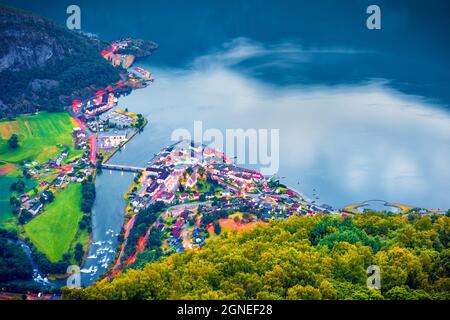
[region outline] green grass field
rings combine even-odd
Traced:
[[[0,228],[9,228],[17,222],[17,217],[10,213],[9,198],[11,197],[10,186],[21,173],[20,163],[25,160],[30,161],[35,161],[42,163],[60,154],[66,145],[70,150],[69,159],[81,155],[83,151],[74,149],[73,144],[73,139],[71,135],[74,125],[70,116],[68,113],[48,113],[44,112],[36,115],[21,116],[14,120],[4,120],[0,121]],[[17,134],[19,138],[19,148],[15,150],[9,149],[7,141],[13,133]],[[38,183],[29,181],[31,182],[27,184],[26,193]]]
[[[73,140],[71,133],[74,126],[69,113],[48,113],[44,112],[36,115],[23,116],[11,121],[0,121],[0,161],[8,163],[18,164],[24,160],[36,161],[40,163],[46,162],[47,160],[56,156],[62,151],[62,146],[68,146],[71,151],[71,157],[75,153],[81,153],[81,151],[75,151],[73,147]],[[9,150],[7,141],[13,133],[19,135],[19,148],[15,150]]]
[[[83,247],[85,254],[88,250],[89,238],[89,233],[87,229],[83,230],[79,229],[74,240],[71,245],[70,252],[71,256],[74,257],[75,251],[75,247],[79,242]],[[72,263],[76,264],[77,263],[73,257],[72,262]]]
[[[68,251],[73,240],[77,233],[78,228],[78,224],[83,215],[80,209],[81,197],[81,190],[82,186],[79,184],[71,184],[68,188],[62,191],[51,204],[47,205],[44,213],[30,221],[25,227],[26,234],[40,251],[46,254],[52,262],[57,262],[62,258],[63,254]]]
[[[9,204],[10,192],[11,194],[10,187],[11,184],[17,180],[13,177],[9,176],[0,176],[0,228],[7,229],[14,229],[16,225],[17,217],[11,213],[11,209]]]

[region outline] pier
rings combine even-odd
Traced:
[[[107,164],[103,164],[101,165],[102,169],[112,170],[119,171],[134,172],[138,172],[145,171],[145,168],[141,167],[130,166],[126,165]]]

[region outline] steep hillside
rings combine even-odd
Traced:
[[[172,255],[159,262],[147,264],[143,270],[130,270],[111,281],[104,279],[85,289],[63,291],[65,299],[359,299],[450,299],[450,251],[449,246],[450,217],[442,216],[395,215],[383,213],[367,213],[348,218],[335,218],[327,216],[311,216],[293,217],[286,221],[275,221],[250,231],[239,233],[227,233],[209,241],[201,251],[192,251]],[[369,265],[379,265],[381,273],[381,290],[366,288],[367,277],[366,270]]]
[[[69,30],[35,14],[7,7],[0,6],[0,78],[2,86],[0,93],[0,118],[36,111],[36,109],[53,111],[62,109],[66,105],[70,103],[71,95],[88,96],[96,90],[101,89],[113,82],[120,80],[119,71],[111,66],[100,54],[102,47],[108,45],[97,40]]]

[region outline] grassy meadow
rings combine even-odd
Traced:
[[[83,214],[80,209],[81,198],[82,196],[81,190],[82,188],[81,184],[72,184],[60,193],[52,203],[46,206],[45,210],[42,214],[35,218],[25,225],[25,233],[32,241],[38,249],[40,251],[46,254],[49,259],[53,262],[58,262],[69,249],[73,240],[77,234],[79,221],[81,220]]]
[[[17,217],[11,213],[11,209],[9,203],[9,199],[12,195],[10,189],[10,185],[18,179],[16,178],[22,175],[20,165],[22,161],[35,161],[39,163],[45,162],[61,153],[66,146],[70,151],[69,158],[79,155],[83,152],[73,148],[73,139],[71,135],[74,124],[69,114],[64,112],[58,113],[51,113],[43,112],[38,114],[22,116],[12,120],[0,120],[0,228],[14,228],[17,223]],[[11,150],[8,145],[8,140],[12,134],[17,134],[19,139],[19,147],[15,150]],[[25,180],[27,187],[25,193],[34,187],[37,183],[31,180]]]
[[[21,161],[27,160],[42,163],[58,155],[64,146],[68,146],[72,153],[81,151],[75,151],[73,147],[73,140],[71,134],[74,124],[68,113],[44,113],[46,112],[35,115],[23,116],[14,120],[0,121],[0,161],[4,163],[20,164]],[[7,141],[14,133],[18,135],[19,139],[19,147],[15,150],[9,149]]]
[[[17,218],[12,212],[9,203],[10,193],[10,186],[16,179],[12,177],[8,176],[0,176],[0,228],[7,229],[14,229],[16,225]]]

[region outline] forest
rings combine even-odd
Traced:
[[[17,234],[14,232],[3,231],[3,229],[0,233],[0,282],[6,281],[17,280],[28,280],[32,278],[33,272],[32,267],[30,263],[28,258],[25,253],[15,241],[17,238]],[[8,239],[2,237],[5,236],[11,237]]]
[[[224,232],[219,237],[208,240],[202,250],[184,252],[162,257],[160,261],[149,263],[141,270],[129,269],[112,280],[104,279],[85,289],[63,289],[63,298],[68,299],[297,299],[314,300],[355,299],[359,300],[374,299],[415,299],[450,299],[450,216],[446,215],[391,214],[385,213],[367,212],[344,217],[324,216],[310,216],[292,217],[285,221],[274,221],[250,231],[238,232]],[[367,289],[367,268],[372,265],[380,266],[381,289]]]

